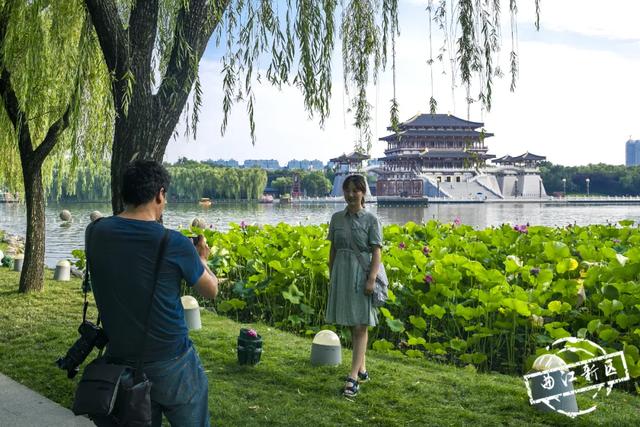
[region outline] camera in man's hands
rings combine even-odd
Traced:
[[[108,338],[103,329],[86,320],[78,327],[80,337],[68,350],[65,356],[56,360],[56,364],[59,368],[67,371],[68,378],[72,378],[79,372],[79,367],[95,347],[101,350],[108,343]]]
[[[193,236],[189,238],[193,241],[194,246],[197,246],[200,238],[200,236]]]

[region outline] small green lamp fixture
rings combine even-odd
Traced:
[[[238,362],[242,365],[256,365],[260,360],[262,352],[262,337],[253,329],[241,328],[237,343]]]

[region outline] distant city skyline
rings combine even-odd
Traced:
[[[496,135],[486,141],[490,153],[498,156],[528,152],[546,156],[550,162],[571,166],[592,163],[625,164],[625,141],[640,138],[637,101],[640,97],[640,29],[635,22],[640,13],[640,2],[629,0],[610,0],[606,6],[595,0],[567,0],[542,3],[540,33],[534,30],[534,0],[520,0],[519,4],[519,78],[515,93],[509,93],[508,60],[510,45],[507,7],[503,8],[503,51],[501,55],[501,67],[507,75],[494,81],[493,106],[491,113],[482,112],[477,102],[471,106],[470,120],[484,122],[486,131]],[[232,111],[225,137],[219,136],[222,116],[221,52],[210,45],[200,65],[204,104],[200,116],[197,141],[181,137],[171,141],[167,149],[166,160],[173,162],[182,156],[198,160],[232,158],[241,162],[247,159],[277,159],[282,165],[295,158],[316,158],[326,162],[331,158],[353,151],[355,135],[347,109],[349,100],[342,87],[342,67],[338,41],[333,63],[333,94],[330,104],[332,113],[321,130],[316,120],[309,120],[303,106],[302,96],[297,89],[289,87],[278,90],[265,83],[255,85],[256,99],[255,110],[257,142],[252,146],[244,104],[237,104]],[[427,1],[408,0],[400,2],[400,36],[397,43],[398,97],[401,121],[405,121],[419,112],[428,112],[428,99],[431,93],[426,62],[428,58]],[[388,134],[389,102],[392,96],[391,74],[388,70],[379,77],[379,86],[371,88],[373,146],[371,158],[382,157],[386,144],[377,139]],[[451,96],[450,76],[440,72],[449,70],[438,63],[434,68],[434,95],[438,102],[438,111],[467,119],[466,92],[459,86]],[[436,52],[441,43],[434,31],[433,47]]]

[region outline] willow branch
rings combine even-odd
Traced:
[[[178,116],[182,110],[196,77],[196,69],[214,29],[218,26],[222,18],[223,12],[230,4],[230,0],[217,0],[211,4],[206,0],[192,0],[186,8],[184,4],[178,12],[173,46],[166,72],[156,96],[156,104],[164,117],[171,117]],[[173,132],[173,126],[169,131]]]

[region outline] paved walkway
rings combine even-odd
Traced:
[[[87,427],[95,425],[85,417],[77,417],[69,410],[5,376],[0,373],[0,427],[29,427],[52,426]]]

